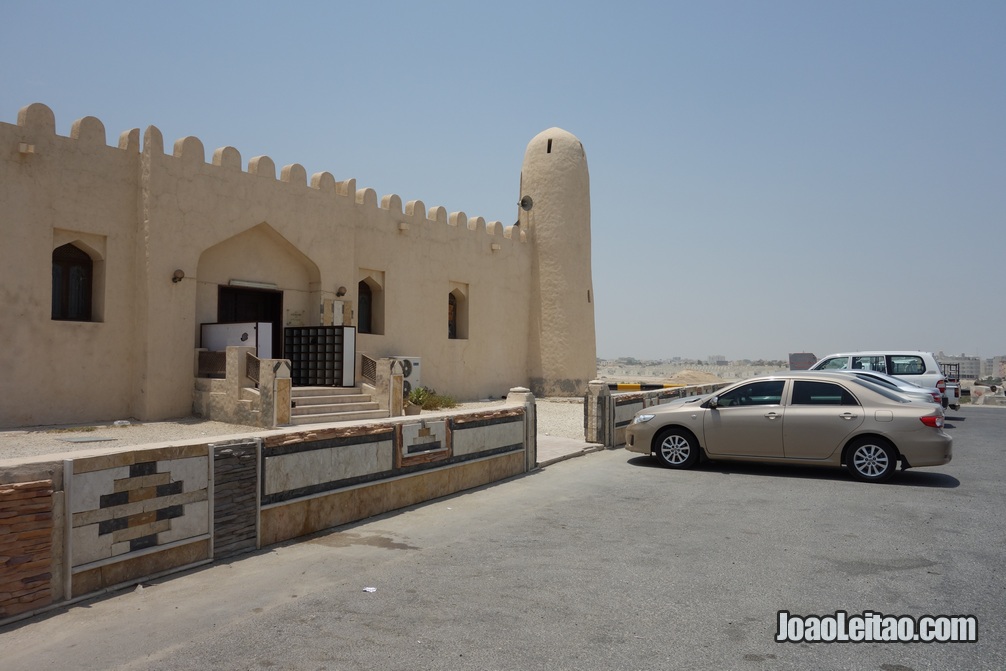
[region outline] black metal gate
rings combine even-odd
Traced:
[[[293,386],[340,386],[351,387],[355,386],[356,328],[351,326],[313,326],[309,327],[285,327],[284,332],[284,356],[291,361],[291,376]]]

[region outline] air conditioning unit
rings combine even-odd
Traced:
[[[417,388],[421,386],[421,361],[420,357],[410,356],[396,356],[395,359],[400,363],[403,376],[403,392],[407,395],[413,388]]]

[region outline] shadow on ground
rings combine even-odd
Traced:
[[[785,465],[741,462],[707,461],[690,470],[697,473],[716,474],[725,476],[736,475],[746,475],[763,477],[808,479],[849,482],[850,486],[869,485],[900,486],[907,487],[953,489],[961,485],[960,481],[952,476],[930,470],[898,470],[889,481],[882,483],[867,483],[856,480],[843,469],[828,467],[789,466]],[[664,469],[655,457],[637,456],[627,461],[633,466]],[[665,469],[672,473],[673,469]]]

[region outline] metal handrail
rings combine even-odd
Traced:
[[[222,351],[216,351],[200,350],[198,353],[198,377],[205,378],[213,377],[216,378],[222,378],[226,376],[226,352]]]
[[[377,377],[377,361],[366,355],[361,354],[361,376],[370,383],[376,385]]]
[[[246,376],[258,385],[260,378],[260,370],[261,360],[252,354],[251,352],[247,352],[246,365]]]

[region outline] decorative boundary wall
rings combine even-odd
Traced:
[[[584,405],[585,438],[588,442],[599,443],[608,448],[614,448],[625,444],[625,428],[631,421],[636,412],[644,408],[668,403],[676,399],[706,394],[727,386],[727,382],[711,384],[670,388],[655,385],[656,389],[649,391],[638,391],[612,394],[608,383],[600,380],[594,380],[589,383]],[[641,385],[630,385],[637,388]]]
[[[527,409],[522,406],[507,409],[412,423],[381,424],[325,430],[266,439],[263,445],[261,475],[261,544],[267,545],[399,508],[522,473],[526,470]]]
[[[524,389],[514,389],[503,409],[430,418],[414,417],[304,431],[281,430],[231,441],[133,448],[47,462],[13,461],[0,468],[0,624],[30,616],[42,610],[301,536],[518,475],[536,467],[535,399]]]

